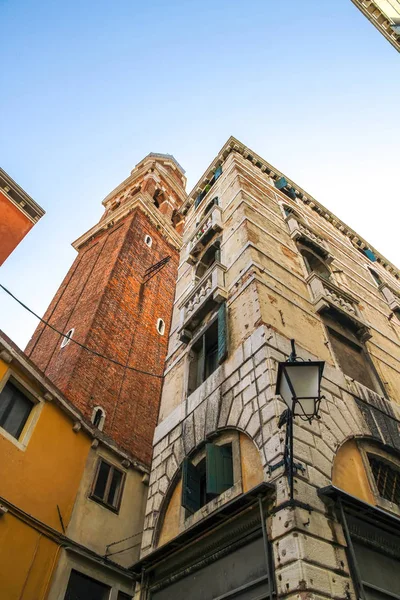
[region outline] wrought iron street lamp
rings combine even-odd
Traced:
[[[295,341],[291,340],[292,351],[287,362],[279,362],[276,389],[276,395],[280,395],[288,407],[281,416],[279,423],[279,427],[286,423],[286,436],[284,458],[283,462],[273,466],[272,470],[284,464],[286,469],[289,485],[290,500],[293,500],[293,475],[294,469],[303,469],[302,465],[295,465],[293,461],[293,419],[297,416],[301,419],[311,422],[314,418],[319,418],[318,414],[320,403],[323,398],[320,388],[323,371],[325,363],[321,361],[304,361],[296,356]]]

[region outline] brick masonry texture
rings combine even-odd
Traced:
[[[83,247],[45,314],[44,319],[62,332],[75,328],[74,339],[88,347],[123,364],[161,375],[167,347],[178,262],[178,254],[142,211],[138,208]],[[73,343],[61,348],[61,337],[49,328],[40,323],[27,347],[26,353],[89,419],[95,406],[101,406],[106,412],[104,431],[133,456],[146,464],[150,463],[152,449],[151,444],[158,413],[161,389],[161,379],[131,371],[95,356]],[[167,265],[145,285],[141,286],[145,270],[167,256],[172,256]],[[162,318],[166,323],[165,333],[161,337],[156,328],[158,318]],[[153,239],[152,248],[148,247],[143,240],[148,233]]]

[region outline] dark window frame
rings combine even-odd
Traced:
[[[12,375],[8,377],[0,391],[0,396],[8,385],[14,387],[18,393],[26,399],[31,405],[29,412],[24,418],[18,429],[17,435],[15,435],[9,431],[5,426],[4,428],[5,421],[12,409],[12,404],[10,403],[5,412],[6,416],[3,415],[0,421],[0,428],[15,440],[21,443],[27,426],[32,418],[32,413],[39,401],[16,379]]]
[[[95,474],[90,488],[89,497],[92,500],[100,504],[106,508],[118,514],[121,506],[126,477],[126,473],[122,470],[100,456],[96,466]],[[102,497],[95,495],[95,491],[102,463],[106,464],[110,469],[107,478],[104,492]],[[113,478],[114,472],[117,472],[121,474],[121,479],[118,491],[117,500],[114,506],[103,498],[108,498]]]
[[[189,457],[185,457],[182,468],[182,491],[181,504],[187,511],[186,517],[198,511],[216,498],[235,485],[235,474],[233,452],[233,440],[220,444],[206,443],[206,454],[195,465]],[[228,458],[229,465],[225,462],[223,467],[221,461],[226,461]],[[220,463],[216,465],[216,461]],[[197,496],[195,499],[193,495]]]
[[[371,450],[366,450],[368,464],[376,490],[376,495],[380,498],[388,501],[400,508],[400,467],[394,463],[375,453]],[[388,483],[388,476],[394,477],[394,485],[393,485],[391,497],[386,488]],[[382,473],[383,479],[383,486],[380,477]]]
[[[97,591],[101,591],[104,600],[108,599],[112,590],[112,586],[96,579],[89,575],[74,568],[72,568],[70,572],[66,590],[65,588],[64,600],[72,600],[76,598],[75,591],[70,589],[72,585],[81,584],[85,581],[90,582],[99,588]],[[78,591],[78,592],[81,597],[82,590]],[[72,593],[74,594],[72,597]],[[103,588],[102,590],[99,589]]]
[[[202,327],[192,342],[189,351],[189,355],[192,355],[189,366],[187,384],[187,392],[189,396],[192,393],[205,382],[208,377],[212,375],[226,359],[228,352],[228,328],[226,303],[222,303],[217,310],[204,327]],[[211,334],[210,329],[214,329],[213,334],[216,335],[216,342],[211,348],[207,348],[206,336]],[[209,361],[212,355],[214,358],[214,362]],[[196,363],[196,368],[193,364]],[[201,368],[201,373],[198,372]]]
[[[356,332],[349,327],[339,323],[326,315],[325,315],[322,321],[326,331],[326,335],[329,342],[329,346],[336,365],[346,376],[351,378],[374,392],[387,397],[387,394],[367,349],[364,343],[357,337]],[[330,329],[337,337],[345,339],[349,346],[356,346],[364,358],[368,372],[369,379],[371,380],[372,386],[371,387],[344,371],[342,364],[332,344],[331,340]]]

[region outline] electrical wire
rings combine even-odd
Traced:
[[[160,375],[130,366],[128,366],[110,357],[105,356],[91,348],[84,345],[60,331],[53,326],[48,322],[43,319],[32,310],[0,283],[0,288],[4,291],[26,310],[38,319],[38,320],[64,338],[67,338],[70,342],[74,343],[83,349],[98,357],[129,370],[161,379],[163,378],[163,375]]]

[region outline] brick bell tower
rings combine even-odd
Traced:
[[[153,431],[158,417],[164,361],[166,355],[175,289],[183,223],[179,210],[186,197],[184,172],[172,155],[151,153],[138,164],[127,179],[104,199],[105,211],[99,223],[73,243],[78,255],[43,318],[57,329],[72,337],[70,342],[40,322],[26,349],[27,355],[81,411],[136,459],[149,466],[151,460]],[[103,359],[78,346],[74,340],[125,366]]]

